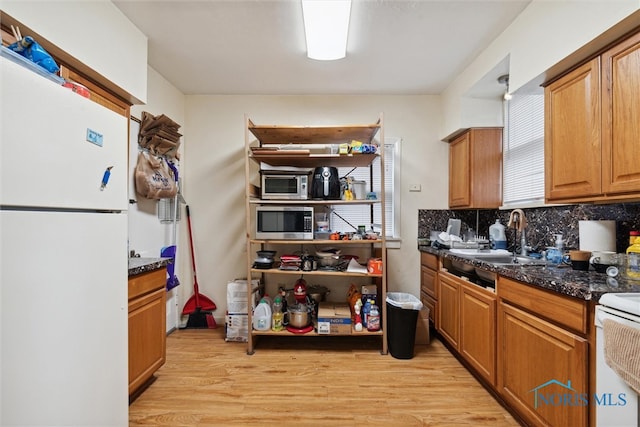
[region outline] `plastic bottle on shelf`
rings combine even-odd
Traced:
[[[629,246],[633,245],[637,237],[640,237],[640,231],[635,230],[631,230],[629,233]]]
[[[284,329],[283,321],[284,315],[282,309],[282,299],[279,295],[275,297],[273,305],[272,322],[272,331],[280,331]]]
[[[372,305],[367,319],[367,330],[371,332],[380,331],[380,316],[379,311],[377,305]]]
[[[260,331],[267,331],[271,329],[272,321],[272,316],[271,307],[267,301],[263,297],[259,303],[254,310],[253,315],[253,329]]]
[[[501,224],[499,219],[496,219],[495,223],[489,227],[489,235],[490,245],[492,249],[507,249],[507,243],[505,231],[505,226]]]
[[[266,301],[270,308],[274,307],[273,306],[273,301],[271,297],[269,295],[265,293],[265,294],[262,299],[264,299]]]
[[[629,246],[626,251],[627,257],[627,276],[632,279],[636,279],[640,280],[640,237],[636,237],[632,245]]]

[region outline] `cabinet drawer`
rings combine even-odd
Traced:
[[[433,270],[438,270],[438,257],[435,255],[428,253],[421,252],[421,265],[425,266]]]
[[[583,334],[587,334],[587,302],[528,285],[500,276],[499,276],[497,288],[497,293],[499,297],[523,308],[539,316]]]
[[[166,283],[166,268],[162,268],[160,269],[130,277],[128,281],[128,298],[129,300],[164,287]]]
[[[436,279],[437,281],[436,271],[428,268],[424,266],[421,266],[421,290],[429,295],[435,299],[437,299],[437,292]]]

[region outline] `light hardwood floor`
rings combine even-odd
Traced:
[[[319,426],[358,426],[362,425],[399,426],[515,426],[519,425],[466,370],[437,339],[432,338],[430,346],[418,346],[414,359],[400,360],[380,354],[379,339],[338,337],[305,338],[264,337],[258,342],[254,356],[247,355],[245,343],[228,343],[224,341],[224,327],[213,330],[188,329],[175,331],[167,337],[167,362],[156,374],[157,380],[129,406],[130,426],[217,426],[234,425],[251,426],[278,425]]]

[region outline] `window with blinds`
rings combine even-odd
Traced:
[[[513,207],[521,205],[542,205],[544,201],[544,93],[513,94],[512,99],[504,102],[503,169],[503,207]]]
[[[384,149],[384,186],[381,179],[380,166],[380,158],[376,159],[370,167],[351,168],[347,167],[338,168],[339,177],[351,176],[355,181],[364,181],[367,192],[376,192],[379,196],[384,190],[385,200],[384,207],[379,203],[368,205],[336,205],[332,206],[331,225],[332,230],[342,232],[350,232],[357,231],[358,226],[364,225],[368,231],[372,228],[376,231],[380,231],[382,222],[382,209],[385,209],[385,229],[387,238],[399,237],[399,191],[396,187],[399,183],[397,166],[400,156],[400,138],[385,138]]]

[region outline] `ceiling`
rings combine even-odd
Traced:
[[[271,95],[308,94],[440,94],[462,70],[472,62],[517,16],[532,0],[353,0],[346,58],[335,61],[319,61],[306,58],[301,0],[223,0],[175,1],[113,0],[114,4],[148,37],[148,64],[184,94],[267,94]],[[484,83],[494,86],[484,93],[504,91],[493,77]]]

